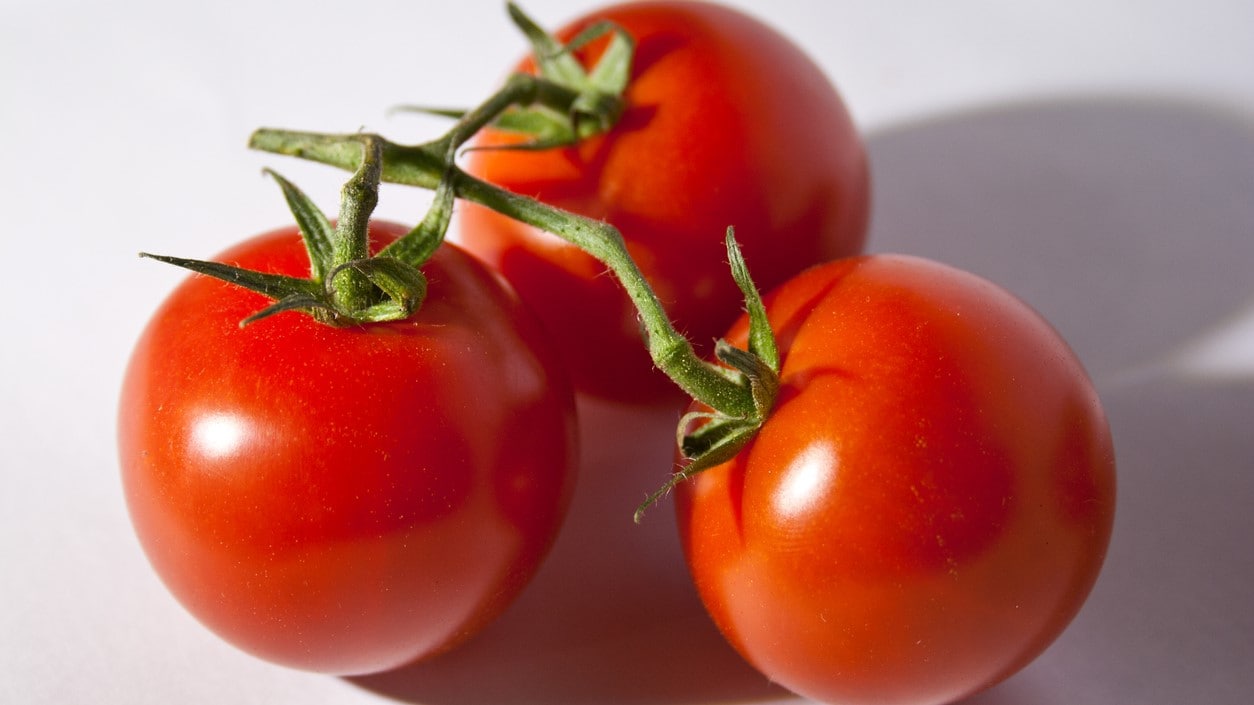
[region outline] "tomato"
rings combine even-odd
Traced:
[[[1044,320],[1006,291],[971,274],[918,258],[885,255],[853,258],[818,267],[793,279],[767,298],[768,314],[781,342],[781,387],[775,408],[756,437],[737,456],[678,485],[676,497],[681,540],[695,584],[713,620],[738,651],[769,678],[798,693],[828,703],[922,704],[951,702],[994,684],[1026,665],[1060,633],[1080,608],[1097,577],[1111,533],[1115,500],[1114,454],[1107,423],[1091,383],[1070,348]],[[743,345],[746,327],[742,320],[729,339]]]
[[[330,327],[299,313],[283,313],[241,328],[238,322],[269,303],[257,294],[199,275],[186,280],[160,307],[137,343],[123,383],[119,421],[120,459],[125,495],[136,532],[154,568],[178,600],[210,629],[247,652],[287,666],[339,674],[378,672],[449,648],[485,625],[522,589],[553,541],[571,495],[575,463],[573,393],[541,328],[499,277],[455,246],[444,246],[424,268],[431,288],[420,311],[404,321],[347,328]],[[295,227],[243,242],[219,257],[246,268],[307,277],[310,265]],[[374,223],[371,239],[388,242],[405,232],[397,225]]]
[[[616,5],[590,14],[555,34],[565,41],[598,19],[610,19],[635,37],[637,49],[623,117],[611,131],[567,148],[536,151],[472,150],[465,169],[486,181],[555,206],[610,223],[622,231],[633,256],[678,326],[701,350],[706,351],[742,310],[742,297],[727,271],[723,235],[732,225],[758,284],[766,290],[812,264],[861,251],[865,237],[869,193],[865,150],[840,97],[825,75],[799,48],[775,30],[735,10],[704,2],[650,2]],[[636,312],[606,268],[574,246],[478,206],[465,205],[460,212],[460,241],[504,274],[544,320],[563,352],[577,389],[604,398],[634,402],[662,401],[674,387],[652,364],[641,344]],[[488,128],[474,142],[478,148],[510,144],[520,139]]]

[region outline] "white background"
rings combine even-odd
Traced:
[[[589,427],[616,420],[660,441],[625,443],[589,431],[584,478],[570,523],[544,573],[503,619],[464,649],[429,665],[382,677],[348,680],[288,671],[240,654],[205,631],[170,598],[146,564],[127,522],[114,454],[115,396],[129,349],[150,312],[182,274],[134,255],[142,249],[205,257],[238,239],[289,221],[278,191],[259,171],[273,165],[331,208],[343,175],[329,168],[248,152],[245,138],[258,125],[340,132],[365,127],[411,142],[436,135],[437,123],[386,114],[398,102],[468,105],[487,95],[524,48],[497,1],[175,3],[150,1],[0,0],[0,317],[0,703],[283,704],[410,702],[432,705],[610,703],[702,704],[792,701],[743,665],[709,627],[684,577],[667,512],[655,512],[643,528],[630,526],[629,508],[666,473],[668,424],[648,415],[589,405]],[[876,190],[871,250],[909,250],[970,268],[1011,288],[1050,317],[1083,357],[1106,401],[1120,458],[1120,510],[1108,564],[1092,598],[1072,628],[1033,667],[972,701],[981,705],[1247,703],[1254,697],[1254,547],[1254,161],[1254,3],[1237,0],[1161,0],[877,2],[733,1],[796,39],[839,85],[869,144]],[[545,25],[557,25],[593,6],[569,0],[530,0],[525,8]],[[414,219],[426,195],[389,189],[379,214]]]

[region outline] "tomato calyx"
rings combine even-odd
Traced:
[[[327,324],[339,326],[404,319],[415,313],[426,296],[427,281],[420,269],[442,243],[452,217],[453,195],[451,187],[438,185],[433,205],[423,220],[411,231],[372,257],[369,252],[368,233],[369,218],[377,203],[383,144],[363,139],[357,169],[344,186],[338,220],[334,224],[303,191],[274,171],[265,170],[279,185],[300,230],[310,262],[310,278],[301,278],[249,270],[224,263],[145,253],[140,256],[171,264],[260,293],[272,299],[274,303],[240,321],[241,327],[285,311],[302,311]]]
[[[571,145],[581,140],[610,130],[617,122],[625,108],[624,94],[630,78],[635,46],[633,36],[609,21],[595,22],[565,45],[541,27],[515,4],[509,1],[506,8],[513,22],[530,43],[538,75],[516,74],[507,82],[505,91],[511,93],[514,100],[490,120],[493,128],[527,138],[525,142],[491,149],[540,150]],[[589,71],[574,55],[575,51],[607,36],[609,44]],[[396,110],[439,115],[463,120],[472,111],[440,109],[409,105]]]
[[[753,438],[769,416],[778,394],[780,361],[777,342],[759,292],[752,280],[742,254],[735,240],[733,228],[729,227],[725,239],[732,275],[744,296],[749,323],[748,350],[737,348],[721,339],[715,344],[715,357],[727,367],[729,375],[749,394],[752,404],[748,413],[729,413],[722,411],[693,411],[682,417],[678,425],[676,442],[685,461],[682,467],[672,474],[664,485],[652,493],[637,508],[633,517],[636,524],[642,520],[644,512],[681,483],[701,472],[730,460]]]
[[[510,17],[531,43],[539,74],[543,79],[575,91],[576,95],[565,116],[555,115],[542,105],[513,109],[502,114],[494,125],[499,129],[521,133],[534,139],[524,147],[535,149],[566,145],[608,130],[616,123],[624,108],[623,94],[629,82],[635,46],[630,34],[608,21],[596,22],[565,45],[534,22],[511,1],[507,6]],[[609,46],[590,71],[586,70],[572,52],[604,36],[609,36]]]

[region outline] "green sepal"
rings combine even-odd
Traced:
[[[297,223],[309,257],[311,266],[311,278],[317,281],[323,280],[332,264],[334,256],[334,246],[335,228],[325,215],[307,195],[292,183],[277,173],[266,168],[263,172],[273,178],[280,187],[291,212]]]
[[[606,34],[611,34],[610,43],[588,76],[591,85],[609,94],[620,95],[626,91],[630,78],[635,50],[635,42],[633,37],[619,26],[609,21],[601,21],[592,25],[569,43],[568,48],[573,50]]]
[[[349,262],[339,266],[330,273],[327,280],[327,289],[333,288],[336,277],[350,270],[362,275],[385,295],[386,299],[356,311],[349,312],[349,317],[355,322],[378,322],[404,319],[413,313],[422,303],[427,293],[427,281],[425,275],[416,267],[391,257],[378,256]]]
[[[316,319],[323,320],[330,323],[338,322],[331,307],[322,299],[311,294],[303,293],[294,293],[279,300],[240,321],[239,325],[241,328],[276,314],[289,311],[299,311],[312,313]]]
[[[217,262],[168,256],[141,252],[139,256],[156,260],[224,281],[264,295],[272,299],[279,300],[298,293],[318,297],[321,291],[318,283],[310,280],[282,275],[259,272]]]
[[[502,131],[531,137],[528,141],[517,144],[486,147],[469,147],[470,151],[489,149],[495,150],[536,151],[570,145],[577,141],[577,133],[570,116],[561,114],[543,106],[529,106],[524,108],[520,107],[513,107],[503,113],[493,122],[492,126]]]
[[[591,40],[609,32],[611,36],[609,45],[589,74],[587,90],[582,91],[572,106],[576,131],[581,138],[608,131],[619,119],[624,108],[623,96],[629,83],[635,49],[634,39],[626,32],[610,22],[602,22],[594,25],[585,32]],[[572,48],[578,45],[579,37],[570,44]]]
[[[242,327],[280,312],[295,310],[314,312],[321,311],[328,315],[334,313],[319,283],[312,280],[255,271],[217,262],[143,253],[140,256],[176,266],[250,290],[275,300],[275,303],[243,319],[238,325]]]
[[[754,408],[754,419],[749,419],[759,423],[766,418],[774,404],[780,384],[778,374],[769,364],[756,354],[734,347],[722,340],[717,340],[715,348],[716,357],[725,364],[741,373],[748,384]]]
[[[624,108],[623,95],[629,83],[635,48],[635,43],[631,35],[612,22],[600,21],[588,27],[571,41],[565,49],[569,52],[606,35],[610,35],[609,45],[586,76],[586,81],[569,111],[577,138],[584,138],[607,131],[617,122]]]
[[[731,460],[741,451],[754,436],[758,430],[758,424],[729,420],[719,420],[706,425],[716,426],[717,430],[705,437],[714,442],[699,455],[691,456],[691,460],[679,474],[680,480],[690,477],[704,470]]]
[[[407,104],[395,106],[388,110],[388,114],[405,113],[416,113],[452,119],[459,119],[466,115],[469,111],[465,109],[449,108],[437,108],[426,106]]]
[[[751,420],[729,418],[718,413],[696,411],[684,415],[679,422],[677,432],[677,444],[683,457],[690,459],[697,458],[724,444],[727,438],[738,433],[739,427],[753,425]]]
[[[710,421],[695,431],[684,436],[686,445],[683,451],[689,461],[674,472],[663,486],[651,494],[637,507],[633,518],[636,523],[640,523],[645,511],[681,483],[698,474],[732,459],[747,445],[757,432],[760,424],[746,421],[714,416]],[[699,453],[689,455],[687,448],[699,448]],[[684,418],[689,420],[695,416],[691,414]],[[693,444],[687,445],[691,438]]]
[[[623,110],[623,95],[629,81],[635,46],[630,35],[612,22],[600,21],[588,26],[568,44],[564,45],[527,16],[518,6],[511,2],[507,6],[511,18],[530,42],[540,80],[573,92],[574,96],[563,114],[543,105],[517,106],[500,115],[493,126],[506,131],[528,135],[533,138],[526,143],[508,148],[523,150],[537,150],[569,145],[581,139],[608,131],[618,120]],[[572,51],[606,35],[611,34],[610,43],[591,71],[585,69]]]
[[[778,374],[780,362],[777,342],[769,321],[761,295],[752,280],[742,253],[734,236],[734,227],[729,227],[726,232],[725,241],[732,275],[744,297],[746,310],[750,323],[748,340],[750,352],[761,360],[772,371]]]
[[[752,403],[752,410],[735,415],[717,411],[699,411],[686,414],[678,425],[676,441],[682,455],[688,462],[670,476],[665,484],[646,499],[636,510],[635,519],[639,523],[645,510],[668,493],[676,486],[697,474],[734,458],[753,439],[772,410],[780,388],[779,372],[780,362],[777,342],[760,295],[750,276],[747,266],[734,236],[734,228],[727,228],[726,245],[733,277],[743,294],[750,325],[748,350],[740,349],[720,339],[715,344],[715,357],[728,368],[728,373],[747,389]]]
[[[588,86],[588,76],[582,65],[560,42],[531,19],[514,2],[507,2],[508,13],[515,24],[523,33],[531,44],[539,73],[542,77],[560,84],[580,89]]]
[[[453,179],[447,175],[435,190],[433,203],[421,222],[407,234],[379,251],[378,257],[391,257],[416,268],[425,264],[444,242],[445,236],[450,225],[455,203],[456,191]]]

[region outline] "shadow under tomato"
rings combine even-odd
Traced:
[[[1244,429],[1254,414],[1254,379],[1220,384],[1181,376],[1113,388],[1103,394],[1119,453],[1121,484],[1114,539],[1100,580],[1081,614],[1053,647],[1029,667],[1000,686],[967,701],[968,705],[1044,705],[1063,702],[1078,705],[1130,702],[1151,705],[1198,702],[1232,705],[1248,702],[1254,683],[1248,664],[1254,656],[1254,613],[1249,608],[1249,586],[1254,583],[1254,555],[1247,544],[1254,533],[1254,464],[1254,437]]]
[[[349,679],[356,685],[399,700],[430,705],[501,705],[613,703],[682,704],[750,702],[787,696],[740,659],[713,627],[692,587],[678,542],[672,507],[665,499],[636,526],[631,517],[638,502],[665,480],[672,463],[671,452],[679,411],[666,408],[625,408],[581,398],[582,451],[581,472],[568,519],[547,561],[516,603],[482,634],[448,654],[389,673]]]
[[[1068,339],[1098,382],[1156,360],[1205,328],[1242,311],[1254,311],[1254,145],[1254,118],[1211,106],[1161,99],[1078,98],[1013,105],[888,129],[869,137],[875,192],[870,249],[923,255],[964,268],[1000,283],[1043,313]]]
[[[1247,545],[1254,532],[1254,460],[1254,374],[1202,380],[1176,364],[1177,354],[1235,317],[1254,313],[1254,121],[1227,110],[1169,99],[1084,99],[1037,102],[960,114],[883,131],[868,139],[876,192],[871,249],[923,255],[969,269],[1005,286],[1043,313],[1070,342],[1094,377],[1111,422],[1119,466],[1119,493],[1114,536],[1102,575],[1078,619],[1042,657],[1006,682],[966,701],[970,705],[1231,703],[1248,703],[1254,682],[1248,663],[1254,658],[1254,611],[1249,610],[1249,585],[1254,584],[1254,554]]]

